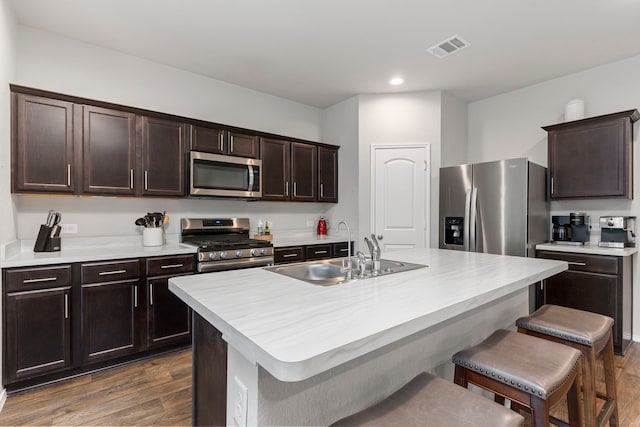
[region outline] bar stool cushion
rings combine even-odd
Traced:
[[[333,426],[368,427],[402,426],[407,427],[415,426],[438,427],[446,426],[457,427],[517,427],[522,425],[524,419],[521,415],[502,406],[488,399],[445,380],[423,372],[402,388],[378,404],[336,422]]]
[[[466,368],[497,380],[545,400],[559,388],[563,385],[571,373],[576,368],[581,352],[573,348],[546,340],[506,330],[497,330],[480,344],[456,353],[452,358],[453,362]]]
[[[614,320],[610,317],[595,313],[554,305],[544,305],[529,316],[523,317],[515,321],[518,327],[580,344],[592,346],[607,335],[611,330]]]

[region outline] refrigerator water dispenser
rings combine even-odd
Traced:
[[[464,245],[463,233],[464,221],[464,217],[445,217],[445,243],[455,245]]]

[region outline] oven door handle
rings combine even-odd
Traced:
[[[248,191],[253,191],[254,181],[254,172],[253,167],[252,165],[248,165],[249,176],[248,185]]]
[[[235,269],[253,267],[268,266],[274,264],[274,257],[265,256],[261,257],[244,258],[240,260],[235,259],[204,262],[198,263],[197,270],[200,273],[231,270]]]

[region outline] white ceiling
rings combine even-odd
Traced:
[[[13,0],[18,23],[59,34],[309,105],[323,108],[357,94],[429,90],[447,90],[463,100],[473,101],[638,54],[640,50],[640,0],[243,0]],[[457,33],[472,46],[439,60],[426,52],[427,48]],[[405,85],[392,88],[387,81],[396,74],[405,78]]]

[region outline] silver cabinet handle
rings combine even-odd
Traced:
[[[586,263],[578,262],[574,262],[568,261],[566,262],[570,265],[584,266],[588,265]]]
[[[293,196],[296,197],[297,195],[297,182],[294,181],[293,184]]]
[[[234,149],[234,139],[233,135],[230,135],[229,140],[229,153],[233,153]]]
[[[284,258],[296,257],[299,255],[296,253],[289,253],[291,254],[285,254],[281,256]]]
[[[314,254],[325,254],[329,252],[325,250],[320,250],[318,251],[314,251]]]
[[[338,252],[348,252],[348,248],[342,248],[338,250],[340,251]]]
[[[321,198],[324,197],[323,190],[323,184],[320,184],[320,196]]]
[[[552,176],[551,181],[551,194],[554,194],[554,179]]]
[[[71,185],[71,166],[69,163],[67,166],[67,186],[70,187]]]
[[[134,187],[134,170],[132,169],[130,169],[130,188],[133,189]]]
[[[223,132],[219,132],[221,133],[218,133],[218,141],[219,149],[222,153],[223,149],[223,139],[224,135]]]
[[[149,291],[150,305],[153,305],[153,283],[150,283]]]
[[[289,183],[287,180],[285,183],[285,196],[289,196]]]
[[[110,275],[126,273],[126,270],[124,269],[120,270],[107,271],[99,272],[98,274],[99,276],[103,276]]]
[[[68,304],[69,300],[68,299],[69,296],[66,292],[64,295],[64,303],[65,319],[68,319],[69,317],[69,312],[68,308],[69,308]]]
[[[159,268],[163,269],[174,268],[179,268],[184,266],[184,264],[173,264],[169,265],[163,265]]]
[[[146,169],[144,172],[144,189],[147,190],[148,190],[148,172]]]
[[[28,279],[23,280],[23,284],[36,283],[43,282],[47,282],[56,281],[57,279],[57,277],[45,277],[47,278]]]
[[[138,306],[138,285],[134,286],[134,308],[137,308]]]

